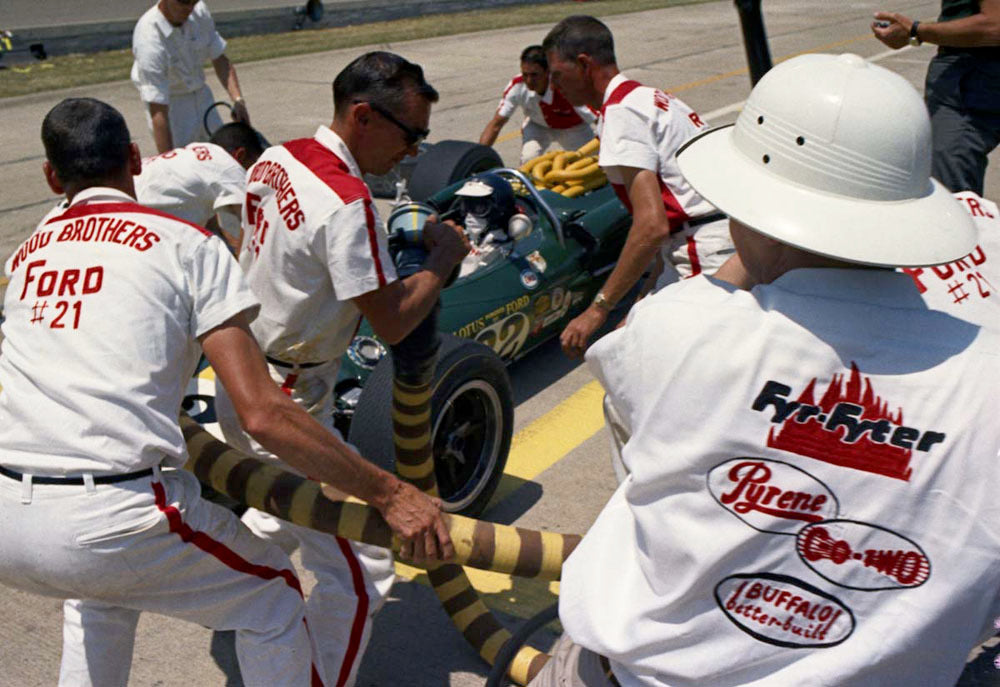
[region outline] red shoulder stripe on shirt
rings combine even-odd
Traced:
[[[663,181],[662,177],[658,177],[661,194],[671,234],[675,233],[681,230],[690,217],[683,209],[677,199]],[[634,213],[631,201],[623,184],[611,183],[612,187],[620,201],[630,214]]]
[[[502,98],[505,98],[509,92],[514,86],[523,82],[523,77],[519,74],[512,78],[502,94]]]
[[[314,138],[305,138],[291,141],[282,144],[285,149],[321,181],[327,185],[346,204],[362,198],[371,200],[369,191],[363,180],[351,174],[349,166],[332,151],[324,146]]]
[[[167,219],[183,224],[195,229],[206,236],[214,235],[203,227],[162,211],[146,207],[133,202],[106,202],[84,203],[71,207],[64,213],[47,221],[46,225],[59,221],[73,219],[98,214],[128,213],[145,214]]]
[[[306,167],[319,179],[328,185],[341,200],[346,204],[363,199],[369,243],[380,287],[387,284],[379,254],[372,202],[369,191],[363,180],[352,175],[347,164],[332,151],[314,139],[296,139],[283,145],[292,156]]]
[[[619,104],[629,93],[643,85],[638,82],[633,80],[626,80],[615,88],[609,97],[603,104],[601,110],[601,114],[604,114],[608,106]]]

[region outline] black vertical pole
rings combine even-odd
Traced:
[[[773,65],[769,50],[761,9],[761,0],[733,0],[739,15],[748,66],[752,84],[755,85],[759,80]]]

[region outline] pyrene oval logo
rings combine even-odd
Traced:
[[[908,538],[884,527],[862,522],[844,519],[827,521],[808,525],[797,534],[796,549],[803,562],[824,579],[846,588],[870,591],[917,587],[929,578],[931,570],[930,560],[920,546]]]
[[[714,591],[716,601],[720,608],[737,627],[760,641],[789,648],[818,648],[834,646],[844,641],[854,631],[855,621],[852,611],[836,598],[801,580],[788,576],[763,572],[731,575],[717,584]]]
[[[742,457],[727,461],[712,468],[707,477],[708,488],[717,502],[751,527],[764,532],[793,535],[804,525],[836,517],[839,511],[839,503],[833,492],[822,482],[803,470],[784,462],[759,458]]]

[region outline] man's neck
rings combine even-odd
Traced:
[[[620,72],[616,65],[607,65],[605,66],[595,67],[595,71],[592,82],[594,87],[595,92],[593,102],[587,103],[592,107],[599,110],[603,106],[605,94],[610,83]]]

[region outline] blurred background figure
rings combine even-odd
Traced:
[[[233,120],[251,123],[238,81],[235,67],[224,54],[226,43],[216,30],[214,21],[206,5],[198,0],[161,0],[144,13],[134,28],[132,49],[135,59],[130,76],[147,108],[147,118],[158,152],[163,153],[195,141],[205,141],[222,122],[215,110],[205,115],[215,99],[205,80],[203,64],[210,60],[220,82],[233,102]]]
[[[558,143],[564,150],[576,150],[593,138],[596,113],[586,106],[575,107],[550,83],[546,56],[541,46],[533,45],[524,49],[521,55],[521,73],[510,80],[504,91],[497,112],[484,129],[479,140],[480,144],[492,146],[499,133],[519,106],[524,112],[525,118],[521,129],[522,135],[521,163],[540,155],[554,143]]]
[[[890,48],[898,49],[908,44],[918,46],[925,42],[939,45],[938,52],[929,65],[925,85],[925,100],[931,116],[933,141],[932,175],[954,192],[971,190],[982,196],[988,154],[1000,143],[1000,0],[942,0],[941,12],[936,22],[921,22],[894,12],[877,12],[872,27],[875,36]]]

